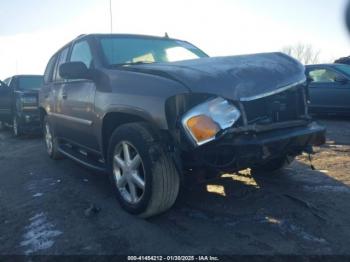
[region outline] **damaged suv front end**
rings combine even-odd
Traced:
[[[307,114],[306,94],[304,85],[298,85],[283,92],[259,99],[248,101],[238,101],[232,104],[228,101],[221,98],[215,98],[195,107],[183,116],[182,120],[183,132],[190,142],[191,148],[185,154],[184,158],[188,168],[203,167],[211,167],[221,171],[236,171],[246,168],[257,168],[263,166],[275,166],[270,163],[276,161],[280,163],[276,168],[266,168],[265,171],[273,171],[283,167],[284,160],[291,159],[303,152],[312,153],[312,146],[322,145],[325,141],[325,128],[313,121]],[[292,99],[295,106],[296,104],[294,98],[299,99],[300,105],[293,114],[282,109],[289,107],[285,100]],[[212,111],[207,107],[212,104]]]
[[[281,168],[295,157],[303,152],[312,153],[312,146],[322,145],[325,141],[325,128],[312,120],[308,113],[308,92],[303,73],[305,68],[297,61],[283,54],[274,53],[226,58],[204,58],[204,64],[208,60],[206,65],[195,66],[197,70],[202,67],[201,73],[207,70],[207,81],[203,82],[201,90],[197,89],[198,83],[187,86],[195,86],[194,93],[174,98],[177,114],[180,118],[180,146],[182,150],[182,162],[188,168],[201,168],[210,167],[222,171],[235,171],[246,168],[260,169],[266,171],[274,171]],[[213,88],[208,86],[208,82],[212,82],[214,77],[226,88]],[[198,91],[205,93],[200,95]],[[194,71],[194,75],[199,73]]]

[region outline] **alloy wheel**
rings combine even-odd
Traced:
[[[121,141],[115,148],[113,158],[113,173],[115,180],[116,186],[121,195],[126,202],[130,204],[136,204],[140,202],[144,194],[145,190],[145,171],[141,156],[136,149],[132,144],[126,141]]]

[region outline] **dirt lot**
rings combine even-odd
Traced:
[[[124,212],[116,201],[106,176],[89,171],[69,160],[53,161],[48,159],[41,138],[29,137],[18,139],[13,138],[8,130],[0,133],[0,254],[192,254],[350,254],[350,119],[324,119],[320,121],[327,126],[329,131],[327,145],[315,149],[318,153],[312,162],[317,170],[312,170],[306,156],[302,156],[289,168],[270,178],[260,175],[253,179],[247,171],[230,175],[201,184],[186,185],[174,208],[162,215],[148,220],[139,219]],[[93,212],[91,204],[101,210],[97,213]]]

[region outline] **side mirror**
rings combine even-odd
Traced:
[[[306,78],[307,84],[311,84],[309,83],[313,82],[313,80],[308,74]]]
[[[7,87],[7,85],[5,83],[0,80],[0,87]]]
[[[89,70],[86,65],[82,62],[68,62],[60,65],[59,69],[59,73],[62,78],[65,79],[91,79],[91,77],[89,71]]]
[[[335,78],[335,82],[342,83],[340,84],[344,84],[348,83],[349,80],[345,77],[343,76],[338,76]]]

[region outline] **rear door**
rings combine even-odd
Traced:
[[[350,109],[350,105],[349,101],[350,97],[350,82],[340,82],[336,80],[339,78],[346,78],[346,76],[332,68],[328,67],[317,67],[308,69],[307,73],[310,80],[309,86],[310,94],[310,107],[316,111],[333,112],[341,112]]]
[[[53,119],[53,124],[55,132],[55,136],[59,137],[63,137],[64,133],[64,130],[66,126],[66,120],[63,116],[62,106],[62,102],[63,98],[62,91],[65,84],[66,80],[60,77],[59,72],[59,66],[63,63],[65,63],[68,57],[69,51],[69,45],[61,50],[57,53],[53,63],[54,63],[54,68],[52,72],[51,81],[49,84],[49,93],[46,94],[48,101],[51,106],[51,116]]]
[[[11,119],[11,112],[12,100],[13,92],[10,90],[13,90],[9,87],[10,81],[12,79],[6,79],[5,82],[0,81],[0,121],[5,121],[3,122],[10,121]]]
[[[60,94],[57,106],[58,112],[61,116],[61,120],[60,135],[66,139],[89,149],[98,151],[98,145],[97,138],[93,130],[94,112],[94,100],[96,88],[94,81],[83,79],[77,80],[68,80],[63,83],[61,87]],[[86,40],[80,40],[82,41],[75,42],[72,48],[70,58],[67,60],[72,62],[79,61],[84,63],[89,68],[91,68],[92,62],[92,53],[89,44]]]

